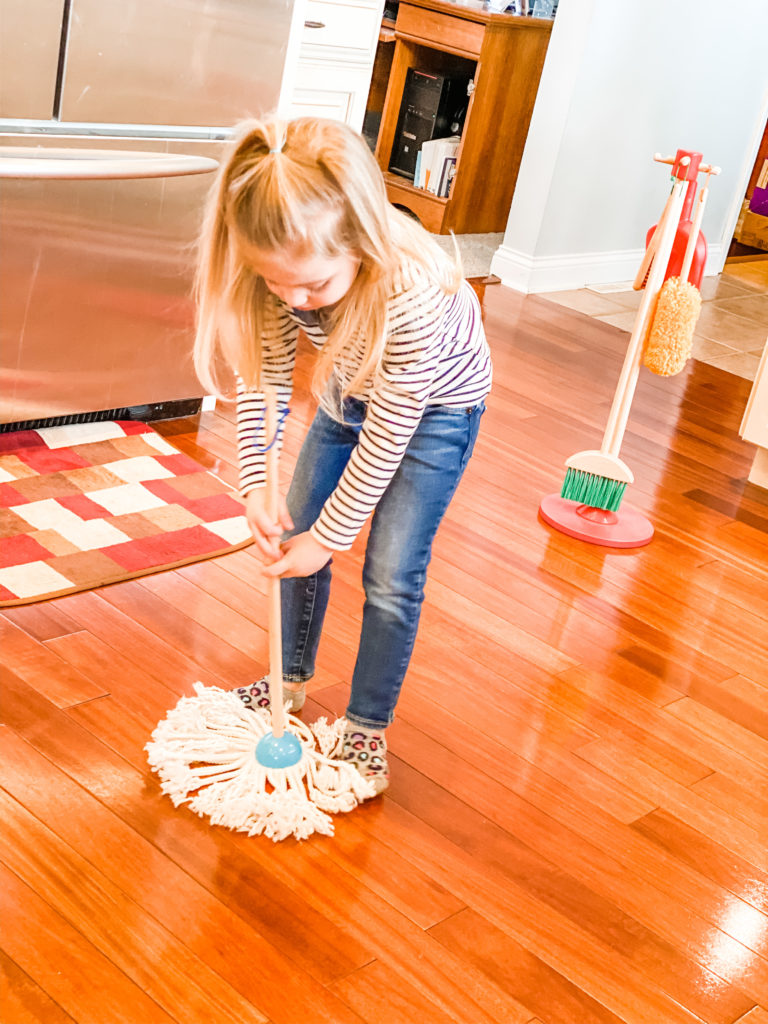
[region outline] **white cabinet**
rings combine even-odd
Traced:
[[[305,11],[305,25],[302,41],[302,57],[338,61],[363,65],[372,65],[378,41],[383,5],[379,0],[307,0]]]
[[[295,28],[301,34],[291,94],[287,106],[288,116],[319,116],[342,120],[358,130],[362,127],[378,39],[384,0],[304,0],[301,8],[303,23]]]
[[[301,60],[298,65],[291,107],[291,116],[310,116],[325,117],[343,121],[359,130],[363,124],[370,81],[370,71],[364,68],[329,66],[328,62]]]
[[[741,437],[759,447],[749,478],[752,482],[768,488],[768,344],[766,344],[757,372],[740,429]]]

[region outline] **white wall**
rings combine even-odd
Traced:
[[[658,219],[669,189],[669,167],[652,162],[655,151],[669,156],[679,148],[703,152],[703,162],[721,166],[722,173],[711,181],[703,228],[709,247],[708,273],[717,273],[722,267],[768,112],[768,1],[744,0],[732,5],[718,0],[671,0],[641,3],[636,0],[560,0],[504,239],[494,258],[492,272],[520,291],[545,291],[633,279],[641,257],[646,231]]]

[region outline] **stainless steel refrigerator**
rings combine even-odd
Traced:
[[[152,417],[202,393],[191,364],[192,310],[190,291],[196,239],[203,205],[223,145],[237,120],[278,108],[290,85],[296,27],[304,0],[0,0],[0,423],[4,426],[117,414],[143,406]]]

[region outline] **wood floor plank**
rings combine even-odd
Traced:
[[[4,616],[0,613],[0,641],[2,645],[4,666],[17,673],[33,687],[43,693],[58,706],[63,707],[104,695],[107,691],[106,687],[87,678]]]
[[[595,717],[602,718],[605,709],[617,718],[610,718],[615,724],[609,735],[618,730],[645,741],[645,734],[655,735],[671,746],[677,745],[687,756],[716,771],[759,788],[763,787],[768,779],[768,766],[762,766],[744,756],[739,750],[717,741],[703,733],[695,731],[675,716],[667,714],[630,692],[623,692],[606,685],[603,677],[598,673],[579,667],[560,674],[566,696],[570,686],[589,697],[590,721]]]
[[[768,869],[768,850],[764,841],[765,837],[756,825],[750,825],[739,820],[732,814],[658,772],[648,764],[641,765],[624,762],[612,739],[594,741],[579,750],[578,754],[590,763],[623,782],[636,792],[675,814],[692,827],[699,830],[764,871]]]
[[[255,659],[254,653],[226,643],[204,624],[187,615],[184,609],[169,603],[134,581],[114,587],[106,588],[101,595],[103,599],[203,668],[226,680],[231,680],[231,686],[244,685],[249,679],[258,678],[263,672],[265,661]]]
[[[374,961],[333,985],[334,990],[340,994],[351,1007],[367,1020],[376,1021],[380,1024],[413,1024],[414,1019],[424,1024],[450,1024],[455,1019],[427,1000],[395,971],[378,961]],[[526,1013],[518,1017],[508,1016],[509,1024],[527,1024],[531,1017]]]
[[[3,920],[2,949],[53,1001],[80,1024],[105,1024],[105,1000],[109,1005],[110,1024],[136,1024],[138,1019],[144,1024],[183,1024],[176,1016],[170,1016],[148,996],[105,956],[97,950],[73,927],[4,865],[0,864],[0,908]]]
[[[486,820],[475,825],[484,856],[497,865],[502,858],[495,858],[493,848],[506,847],[504,868],[518,885],[527,887],[541,900],[568,916],[576,904],[581,909],[576,916],[597,939],[610,934],[612,944],[639,963],[676,965],[676,979],[682,984],[687,976],[695,987],[725,994],[727,986],[715,976],[708,958],[708,944],[699,938],[706,930],[693,909],[627,874],[619,887],[615,883],[617,868],[600,850],[579,845],[572,835],[560,834],[552,822],[500,796],[489,779],[473,778],[464,763],[453,777],[465,784],[465,789],[456,784],[450,787],[465,804],[468,798]],[[730,945],[741,961],[738,974],[727,972],[727,981],[741,983],[759,999],[768,983],[767,964],[723,934],[722,945]],[[439,754],[422,742],[418,746],[432,764],[439,764]],[[567,867],[559,867],[559,850],[568,848],[571,856]],[[426,757],[416,759],[408,757],[423,773]],[[486,823],[492,822],[503,829],[507,836],[495,833]],[[456,804],[451,814],[457,820],[465,807]],[[630,937],[624,946],[620,937],[624,929]],[[467,829],[461,829],[462,845],[466,842]],[[513,848],[510,835],[523,845]],[[744,995],[735,1002],[743,1007]],[[689,995],[684,1005],[694,1005]],[[536,856],[531,857],[529,846],[535,850]],[[742,980],[749,974],[751,983]],[[751,971],[743,966],[750,962]],[[482,789],[482,798],[475,794]]]
[[[471,962],[477,965],[524,1004],[526,1015],[532,1011],[543,1021],[573,1020],[583,1024],[621,1024],[620,1018],[586,995],[514,940],[473,910],[468,909],[431,928],[431,933],[454,952],[459,952]]]
[[[569,850],[568,873],[576,872],[590,887],[642,917],[645,912],[652,916],[645,920],[656,929],[667,914],[673,915],[666,934],[674,935],[681,931],[676,915],[689,918],[693,930],[681,941],[684,949],[695,948],[698,942],[694,915],[687,908],[696,907],[706,909],[711,903],[715,909],[709,919],[710,926],[721,927],[721,904],[731,895],[689,872],[681,871],[673,859],[659,856],[650,845],[638,846],[623,837],[616,844],[606,844],[606,835],[611,835],[611,816],[604,816],[603,830],[597,830],[602,814],[590,803],[584,803],[581,794],[564,786],[542,785],[542,776],[522,770],[518,780],[514,771],[505,771],[504,782],[510,791],[497,796],[491,781],[495,766],[505,762],[503,750],[499,758],[492,736],[476,737],[447,722],[441,732],[434,717],[429,719],[430,733],[455,755],[450,759],[423,735],[410,730],[413,738],[407,747],[402,746],[409,733],[399,721],[394,727],[400,741],[396,749],[407,761],[428,774],[433,772],[443,788],[455,788],[454,778],[466,784],[461,795],[475,805],[478,796],[473,796],[473,780],[466,767],[470,760],[486,768],[487,776],[474,785],[474,792],[483,796],[482,810],[551,862],[559,863],[561,850]],[[740,912],[728,923],[728,935],[738,943],[734,948],[743,960],[743,944],[755,952],[759,950],[759,937],[768,926],[768,918],[739,904]],[[328,699],[334,691],[322,691],[317,696],[330,711],[335,701]]]
[[[690,789],[749,825],[753,825],[768,837],[768,787],[757,791],[747,785],[738,783],[718,773],[714,773],[693,784]]]
[[[118,585],[97,592],[84,592],[64,598],[69,615],[79,624],[80,628],[107,644],[121,655],[129,659],[140,669],[177,693],[190,692],[193,682],[200,680],[209,685],[225,686],[225,679],[206,665],[201,664],[191,643],[183,639],[181,647],[177,645],[175,634],[172,643],[138,622],[131,610],[141,605],[140,591],[139,598],[134,603]],[[245,664],[247,672],[251,665],[246,658],[233,651],[229,660],[220,654],[217,662],[224,670],[228,663]],[[121,603],[127,611],[120,609]]]
[[[682,863],[687,864],[704,877],[710,878],[740,900],[768,915],[768,872],[761,871],[702,832],[698,831],[666,809],[659,808],[653,812],[632,824],[632,829],[649,838]],[[747,931],[759,935],[765,926],[761,918],[749,920],[749,916],[740,904],[736,902],[739,917],[747,921]]]
[[[73,1018],[56,1003],[22,970],[0,949],[0,1004],[2,1008],[4,1024],[73,1024]]]
[[[388,800],[381,805],[373,822],[367,814],[355,819],[367,828],[375,828],[377,835],[443,884],[450,878],[452,888],[467,904],[599,1003],[624,1020],[637,1024],[643,1021],[662,1020],[667,1024],[692,1024],[701,1020],[638,974],[634,964],[625,961],[604,944],[596,942],[571,919],[563,917],[508,881],[471,852],[464,850],[403,807],[400,800]]]
[[[327,1024],[359,1024],[358,1018],[311,975],[316,974],[325,981],[348,972],[371,957],[348,939],[342,939],[353,955],[342,955],[336,930],[304,910],[298,913],[289,889],[253,872],[241,859],[226,855],[230,843],[226,832],[218,836],[191,815],[173,817],[172,825],[184,835],[174,845],[176,860],[165,848],[155,849],[160,839],[155,820],[145,814],[145,808],[163,812],[155,787],[148,795],[146,780],[107,755],[104,747],[99,758],[74,755],[72,747],[89,747],[72,723],[57,722],[56,739],[37,732],[32,751],[9,743],[9,761],[2,766],[3,785],[40,817],[49,820],[57,834],[71,846],[87,852],[88,859],[129,897],[167,928],[273,1022],[290,1024],[308,1015]],[[112,764],[111,780],[121,773],[121,784],[98,785],[108,761]],[[48,788],[29,794],[29,776],[47,779]],[[227,880],[239,893],[234,903],[228,894]],[[150,883],[156,876],[164,880],[162,887]],[[92,740],[93,755],[101,745]]]
[[[221,979],[202,959],[191,954],[182,941],[160,925],[78,853],[70,848],[12,799],[0,792],[0,811],[3,815],[4,826],[0,840],[0,860],[33,890],[45,893],[48,905],[81,934],[94,947],[171,1016],[187,1022],[234,1018],[246,1024],[263,1024],[268,1019]]]
[[[41,641],[63,636],[76,631],[80,628],[77,623],[64,613],[54,600],[40,603],[5,608],[2,615],[36,639]]]
[[[425,999],[458,1024],[470,1020],[479,1024],[503,1024],[515,1010],[516,1004],[502,989],[490,984],[484,974],[466,961],[454,956],[431,937],[424,929],[412,926],[394,907],[344,871],[334,858],[334,838],[317,837],[313,844],[301,844],[292,854],[291,860],[301,866],[292,878],[297,891],[323,909],[329,920],[352,930],[371,944],[375,959],[394,970]],[[249,857],[263,865],[268,860],[272,870],[286,871],[286,851],[283,845],[274,853],[236,836],[235,841]],[[343,817],[335,824],[339,832],[347,826]],[[421,873],[433,878],[433,872],[421,869]],[[375,802],[369,807],[374,815],[378,809]],[[374,837],[376,852],[380,849],[378,839]]]
[[[738,750],[742,756],[753,762],[759,767],[768,769],[768,740],[757,734],[751,729],[729,718],[726,713],[721,713],[703,705],[699,700],[689,697],[685,697],[666,706],[665,713],[685,722],[691,726],[696,733],[702,733],[721,745]],[[757,719],[759,723],[761,717],[758,711]]]
[[[227,607],[206,592],[178,574],[158,574],[140,579],[141,587],[174,608],[183,608],[186,616],[196,623],[255,660],[265,662],[267,655],[267,637],[265,625],[259,626],[245,616]]]
[[[407,762],[424,774],[438,773],[442,788],[436,792],[441,801],[445,801],[445,791],[454,792],[464,803],[455,805],[453,820],[466,812],[466,803],[476,808],[485,819],[475,826],[484,857],[496,844],[506,846],[507,869],[514,874],[517,884],[531,887],[538,897],[547,901],[556,894],[576,900],[588,925],[597,935],[610,934],[616,943],[618,920],[605,918],[598,904],[589,902],[597,893],[602,894],[604,909],[621,907],[635,919],[629,930],[633,955],[637,961],[644,941],[653,949],[660,936],[680,942],[677,953],[668,947],[658,957],[658,961],[671,964],[679,957],[697,956],[701,964],[707,963],[707,947],[698,937],[707,931],[687,905],[635,878],[621,873],[599,849],[585,844],[581,851],[574,836],[560,832],[553,821],[535,811],[533,806],[506,793],[489,777],[474,773],[467,762],[455,763],[428,738],[411,731],[412,739],[404,751]],[[566,882],[565,876],[550,885],[545,880],[547,874],[556,874],[561,849],[569,849],[571,861]],[[760,960],[730,937],[722,935],[722,946],[730,943],[741,959],[739,974],[729,980],[734,981],[744,973],[744,960]],[[751,972],[756,992],[761,994],[768,979],[760,963]],[[507,838],[483,836],[490,820],[508,831]],[[534,862],[527,849],[530,844],[542,858],[538,863],[543,873],[538,883],[533,879]],[[396,722],[393,733],[401,750],[410,732]],[[710,980],[701,984],[711,993],[724,984],[707,971]],[[556,900],[551,904],[562,913],[568,913],[567,905]],[[527,845],[512,848],[511,835]],[[678,964],[677,977],[684,978],[687,968]],[[583,884],[587,887],[581,896],[575,896],[575,888]],[[645,924],[644,940],[640,939],[639,924]],[[735,1005],[743,1008],[746,997],[742,995]],[[482,740],[473,742],[476,749],[482,744]]]
[[[135,663],[98,638],[87,632],[82,631],[68,636],[47,641],[46,646],[84,676],[93,680],[96,685],[108,687],[109,694],[113,695],[151,727],[174,705],[179,696],[170,688],[136,667]]]
[[[0,612],[4,644],[0,801],[10,824],[0,841],[10,926],[0,934],[8,1024],[227,1024],[250,1019],[269,1024],[717,1024],[768,1024],[768,811],[768,493],[746,481],[755,449],[738,436],[751,382],[693,360],[673,379],[640,372],[621,452],[636,477],[625,498],[655,525],[654,541],[639,550],[606,549],[565,536],[540,520],[539,502],[562,485],[567,456],[600,443],[626,351],[626,333],[543,298],[485,283],[478,291],[494,361],[494,382],[475,452],[435,540],[420,629],[389,740],[393,781],[387,794],[335,819],[336,836],[278,843],[213,827],[163,796],[143,749],[156,722],[197,681],[228,688],[256,679],[266,671],[266,583],[254,546],[175,570]],[[351,549],[335,556],[331,601],[303,720],[345,711],[365,600],[361,580],[367,526]],[[234,486],[238,483],[234,404],[218,403],[217,410],[155,424],[168,441]],[[302,336],[280,464],[281,486],[287,486],[314,409],[312,352]]]
[[[768,1010],[762,1007],[756,1006],[736,1022],[736,1024],[768,1024]]]

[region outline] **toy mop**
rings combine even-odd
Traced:
[[[696,291],[703,272],[706,244],[699,230],[707,188],[703,188],[693,223],[689,217],[697,186],[697,173],[718,174],[719,168],[701,166],[701,154],[679,150],[674,158],[653,157],[656,161],[672,165],[672,188],[658,224],[648,233],[647,248],[633,286],[637,289],[644,288],[600,448],[577,453],[566,460],[567,470],[561,493],[548,495],[541,501],[540,516],[553,528],[587,542],[614,548],[635,548],[650,543],[654,531],[649,519],[636,509],[621,504],[627,485],[633,482],[633,473],[619,455],[649,332],[655,345],[648,355],[653,367],[666,364],[667,355],[672,354],[672,363],[681,369],[680,354],[689,355],[698,308],[675,301],[678,292],[686,290],[691,272],[697,279],[689,285]],[[669,286],[664,302],[660,297],[666,278],[679,274],[680,285]]]
[[[162,789],[177,806],[184,804],[213,823],[252,835],[263,834],[277,842],[292,835],[301,840],[316,832],[333,835],[332,813],[347,812],[375,791],[352,764],[336,759],[341,747],[344,719],[329,725],[324,717],[309,727],[285,711],[283,695],[280,580],[269,576],[269,681],[271,704],[269,711],[247,708],[235,692],[195,684],[195,697],[183,697],[154,731],[146,748],[150,765],[162,779]],[[265,436],[273,438],[267,449],[267,488],[269,512],[277,522],[278,494],[277,467],[277,403],[273,389],[266,391],[267,410]]]

